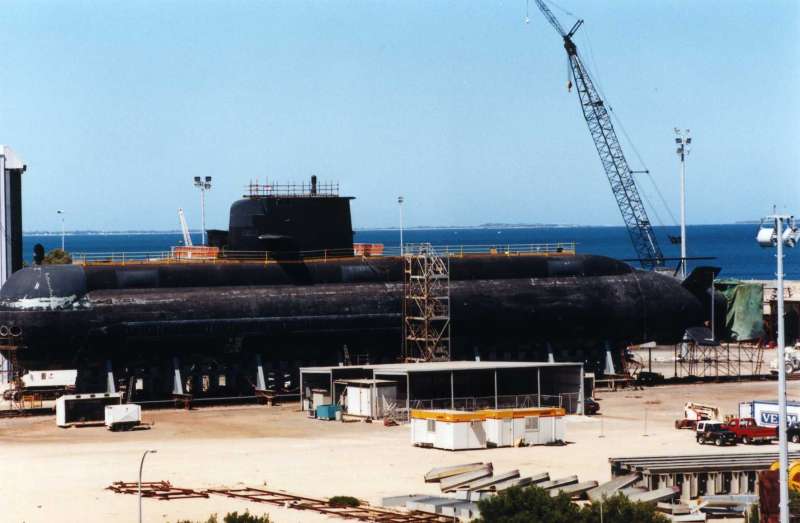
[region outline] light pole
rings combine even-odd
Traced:
[[[685,159],[688,155],[690,151],[688,147],[692,141],[689,128],[685,130],[685,134],[675,127],[676,136],[675,141],[678,146],[676,152],[680,160],[680,215],[681,261],[681,277],[685,280],[687,271],[686,264],[687,253],[686,248],[686,202],[685,179]]]
[[[778,388],[779,416],[778,424],[779,446],[780,523],[789,523],[788,455],[787,426],[785,345],[784,317],[783,244],[794,248],[800,239],[800,233],[793,216],[787,215],[774,214],[764,219],[772,222],[771,226],[764,227],[763,223],[757,234],[757,242],[764,248],[775,246],[777,250],[777,305],[778,327],[777,338],[779,383]]]
[[[150,453],[152,454],[157,453],[157,450],[146,450],[143,454],[141,459],[139,471],[138,484],[138,519],[139,523],[142,523],[142,496],[141,491],[142,477],[142,473],[144,461],[147,454]]]
[[[62,210],[57,210],[57,214],[60,215],[61,221],[61,250],[65,252],[65,222],[64,218],[65,212]]]
[[[397,201],[399,206],[400,224],[400,255],[403,256],[404,254],[403,231],[403,210],[404,196],[398,196]]]
[[[211,189],[212,176],[206,176],[204,177],[196,176],[194,178],[194,186],[200,189],[201,197],[201,221],[202,225],[201,236],[201,245],[206,245],[205,237],[206,233],[205,216],[205,192]]]

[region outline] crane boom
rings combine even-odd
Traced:
[[[188,226],[185,217],[184,213],[182,208],[179,208],[178,211],[179,219],[181,227],[181,231],[183,236],[183,241],[185,246],[189,247],[193,246],[192,240],[190,235]]]
[[[583,20],[578,20],[568,32],[564,30],[561,24],[542,0],[534,0],[547,20],[563,38],[575,86],[579,96],[582,111],[628,232],[637,256],[644,268],[652,269],[664,264],[663,254],[659,246],[634,179],[611,120],[609,113],[580,58],[572,37],[582,24]]]

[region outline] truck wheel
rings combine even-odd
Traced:
[[[743,436],[742,439],[742,443],[746,445],[748,445],[752,443],[752,442],[749,437],[745,436]]]
[[[800,434],[793,434],[791,438],[791,441],[794,443],[800,443]]]
[[[697,438],[696,436],[696,440],[698,444],[703,444],[704,442],[702,438],[698,436]]]
[[[720,439],[719,437],[714,440],[714,444],[717,446],[722,446],[723,442],[721,438]]]

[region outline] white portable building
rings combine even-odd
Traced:
[[[553,443],[565,440],[565,410],[561,408],[529,408],[527,409],[491,409],[480,411],[485,417],[485,425],[487,444],[495,447],[514,446],[518,443],[525,445],[535,445]]]
[[[411,436],[412,442],[415,446],[432,447],[441,449],[452,450],[482,449],[487,447],[487,441],[484,423],[484,416],[478,412],[467,412],[448,410],[411,410]]]
[[[352,379],[336,382],[345,385],[345,412],[350,415],[379,419],[395,409],[397,405],[397,383],[391,380],[371,379]]]

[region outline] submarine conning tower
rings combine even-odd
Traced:
[[[230,206],[229,231],[208,230],[210,245],[233,251],[250,251],[284,253],[301,253],[304,257],[319,254],[353,256],[353,234],[349,201],[354,197],[340,196],[338,183],[318,183],[316,176],[312,176],[310,182],[297,184],[251,183],[247,186],[248,192]]]

